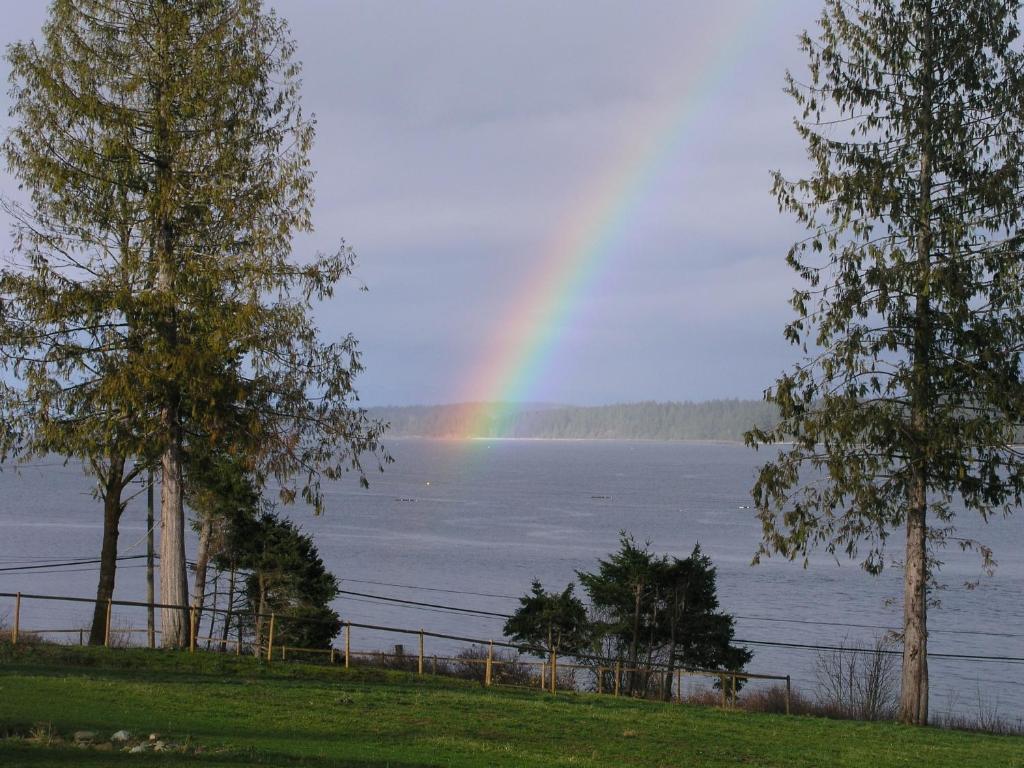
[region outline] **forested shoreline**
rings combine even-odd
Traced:
[[[620,439],[741,441],[745,432],[753,427],[770,428],[776,424],[778,413],[774,404],[753,400],[725,399],[702,402],[643,402],[596,406],[572,406],[541,404],[526,404],[515,406],[500,403],[484,404],[474,403],[370,408],[370,418],[390,424],[389,435],[397,437],[493,437],[547,439]]]

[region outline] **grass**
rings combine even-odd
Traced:
[[[0,737],[0,765],[39,768],[54,766],[360,766],[366,768],[417,768],[433,766],[872,766],[1024,767],[1024,739],[871,723],[753,714],[578,694],[552,696],[533,691],[481,687],[477,684],[362,668],[349,670],[291,663],[270,666],[250,658],[150,651],[65,648],[40,645],[15,648],[0,646]],[[13,737],[52,731],[66,735],[84,729],[108,735],[119,728],[143,734],[152,732],[202,748],[200,754],[125,754],[39,744],[40,740]]]

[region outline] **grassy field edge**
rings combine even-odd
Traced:
[[[547,695],[531,690],[481,687],[476,683],[361,667],[349,669],[288,662],[269,664],[255,659],[214,654],[42,646],[10,647],[0,646],[0,755],[0,765],[22,766],[159,764],[176,766],[253,765],[357,766],[405,768],[428,766],[797,766],[947,766],[1024,767],[1024,738],[986,735],[896,725],[755,714],[584,694]],[[94,730],[103,739],[121,728],[140,734],[157,733],[185,749],[176,752],[135,754],[68,746],[73,731]],[[43,747],[46,732],[57,734],[61,743]]]

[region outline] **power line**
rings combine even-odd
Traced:
[[[342,594],[355,595],[362,598],[407,606],[432,608],[461,613],[470,613],[488,617],[509,619],[511,615],[432,603],[423,602],[343,590]],[[835,651],[857,653],[880,653],[890,655],[903,655],[900,651],[812,644],[792,643],[777,641],[737,639],[733,642],[744,644],[821,651]],[[929,652],[928,657],[938,659],[1015,663],[1024,663],[1024,657],[998,656]]]
[[[343,590],[339,590],[339,594],[350,595],[380,601],[405,605],[425,607],[460,613],[467,613],[496,618],[509,619],[512,615],[462,607],[408,600],[397,598],[377,595],[366,593]]]
[[[341,594],[367,598],[359,602],[375,601],[395,603],[423,609],[429,608],[436,612],[473,614],[482,617],[509,619],[512,615],[478,609],[408,600],[399,598],[352,591],[340,590]],[[818,626],[828,626],[861,629],[872,629],[898,632],[897,628],[883,625],[759,616],[733,615],[736,620]],[[396,588],[479,597],[520,600],[518,596],[461,590],[347,578],[340,578],[339,582],[349,582]],[[45,570],[80,565],[101,563],[97,558],[62,562],[0,568],[0,573],[32,570],[42,573],[81,572],[96,569],[62,570]],[[928,633],[968,636],[982,636],[1008,638],[1020,638],[1023,634],[974,630],[930,629]],[[118,561],[140,559],[147,555],[119,556]],[[756,644],[771,644],[766,641],[749,641]],[[823,646],[820,650],[831,650]]]
[[[902,656],[902,651],[879,649],[810,644],[792,643],[777,641],[762,641],[736,638],[733,642],[751,645],[768,646],[808,650],[893,655]],[[934,652],[928,652],[928,657],[938,659],[1012,663],[1024,663],[1024,657],[994,656],[971,654],[961,654]]]
[[[47,556],[6,557],[0,558],[0,563],[9,564],[19,564],[34,563],[51,562],[55,559],[52,554]],[[77,555],[74,559],[87,559],[92,555]]]
[[[66,568],[54,570],[41,570],[32,572],[34,575],[49,574],[80,573],[93,573],[99,570],[99,566],[91,566],[82,568]],[[146,568],[147,564],[138,564],[134,565],[127,565],[121,566],[118,570],[123,570],[141,568]],[[15,576],[20,575],[15,573],[0,573],[0,576]]]
[[[784,618],[759,616],[733,615],[733,618],[739,620],[819,626],[830,626],[850,628],[898,631],[898,628],[884,625]],[[429,587],[378,581],[343,578],[339,578],[339,582],[348,582],[451,594],[519,600],[521,596]],[[941,634],[1013,638],[1024,637],[1022,634],[973,630],[929,629],[930,634]],[[505,614],[497,614],[504,618],[510,618]]]
[[[20,566],[6,567],[0,568],[0,572],[26,571],[69,566],[96,564],[102,563],[102,559],[83,559],[63,562],[54,562]],[[117,561],[132,560],[145,558],[148,555],[135,555],[133,556],[121,556],[114,559]]]
[[[412,606],[403,606],[407,610],[414,610],[444,615],[451,615],[452,611],[448,609],[440,609]],[[347,596],[343,598],[346,602],[355,602],[379,606],[379,602],[373,600]],[[468,613],[467,616],[484,619],[494,619],[495,617],[479,615]]]
[[[742,620],[799,624],[818,626],[831,626],[851,628],[877,629],[898,632],[898,628],[883,625],[879,625],[813,620],[792,619],[776,617],[764,617],[733,615],[733,618]],[[975,630],[958,630],[928,629],[929,634],[941,634],[1000,637],[1005,638],[1018,638],[1024,636],[1017,633],[1006,633]]]
[[[403,584],[346,578],[339,578],[339,582],[349,582],[379,586],[384,586],[417,590],[444,593],[518,600],[523,596],[517,596],[491,593],[487,593],[449,589],[409,585]]]

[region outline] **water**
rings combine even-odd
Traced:
[[[507,614],[536,577],[549,589],[558,589],[618,547],[619,530],[626,530],[658,552],[686,557],[697,541],[717,565],[721,608],[737,616],[737,638],[803,644],[870,645],[881,630],[848,625],[899,626],[901,574],[895,567],[873,578],[852,562],[817,554],[808,566],[774,560],[750,566],[761,532],[750,508],[749,491],[760,456],[738,445],[601,441],[449,441],[393,440],[389,447],[397,460],[364,491],[352,479],[328,486],[326,514],[317,518],[301,506],[288,511],[315,539],[324,561],[346,590]],[[1000,566],[973,591],[959,585],[980,575],[978,555],[948,549],[941,577],[948,585],[930,616],[931,652],[1024,657],[1024,516],[984,524],[966,516],[960,533],[992,543]],[[81,468],[52,463],[1,474],[0,569],[44,561],[95,558],[99,550],[102,516]],[[1024,664],[932,659],[933,712],[975,713],[980,701],[1010,718],[1024,717]],[[344,596],[335,607],[350,621],[430,630],[473,637],[501,639],[502,620]],[[0,590],[94,597],[96,569],[85,566],[70,573],[0,571]],[[815,652],[799,649],[756,646],[751,671],[792,675],[796,687],[813,690]],[[26,603],[25,626],[82,626],[86,610],[69,605]],[[145,516],[141,497],[132,500],[122,525],[121,553],[144,554]],[[141,560],[121,565],[116,598],[141,599],[146,594]],[[361,639],[365,647],[381,647],[410,638],[380,636]],[[510,597],[487,597],[460,592],[488,593]],[[10,604],[0,599],[0,616]],[[434,651],[450,650],[435,641]]]

